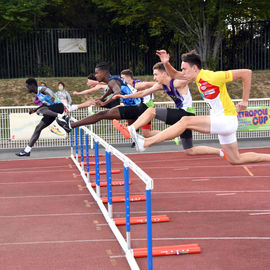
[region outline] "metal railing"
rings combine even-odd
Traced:
[[[16,106],[12,107],[0,107],[0,149],[14,149],[26,147],[28,140],[12,140],[10,134],[10,126],[9,115],[12,113],[27,113],[30,108],[34,108],[34,106]],[[120,133],[112,127],[112,120],[103,120],[93,125],[86,126],[92,131],[110,144],[130,144],[131,140],[124,139]],[[38,148],[49,147],[68,147],[70,144],[70,140],[68,136],[66,139],[39,139],[36,143],[34,147]],[[239,139],[246,138],[270,138],[270,131],[251,131],[249,132],[238,132],[237,134]],[[197,115],[209,115],[209,110],[207,104],[203,101],[194,101],[193,104]],[[195,132],[193,132],[193,140],[217,140],[217,135],[206,134]],[[249,106],[270,106],[270,98],[264,98],[262,99],[250,99]],[[81,109],[71,113],[71,116],[79,120],[90,115],[88,109]],[[152,129],[164,130],[167,126],[162,122],[155,119],[152,122]],[[169,107],[174,108],[174,102],[155,102],[155,107]],[[93,107],[94,112],[101,110],[99,107]],[[235,104],[240,100],[233,100]]]

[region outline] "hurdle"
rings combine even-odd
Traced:
[[[86,187],[99,207],[106,221],[116,238],[124,253],[130,268],[135,270],[140,269],[135,258],[147,257],[148,270],[153,270],[153,256],[176,255],[185,254],[200,253],[200,248],[198,244],[180,245],[176,246],[152,247],[152,223],[163,222],[168,222],[169,218],[165,215],[159,216],[152,216],[151,201],[151,191],[154,186],[153,179],[149,176],[131,160],[97,135],[85,127],[79,127],[81,151],[79,162],[78,147],[78,140],[76,136],[78,136],[78,128],[75,128],[75,146],[76,156],[73,152],[73,132],[70,133],[70,138],[72,150],[70,156],[80,173],[85,183]],[[111,154],[118,158],[123,163],[124,179],[124,196],[116,197],[112,197],[112,185]],[[146,222],[147,242],[147,248],[142,248],[132,249],[131,244],[131,224],[142,224]],[[107,193],[107,197],[101,197],[100,172],[99,168],[100,164],[99,159],[99,144],[106,150],[106,163]],[[129,195],[129,189],[130,182],[129,179],[129,168],[133,171],[145,185],[145,195]],[[95,190],[90,182],[89,165],[89,135],[94,140],[95,162]],[[130,202],[145,201],[146,201],[146,217],[130,217]],[[125,218],[113,218],[113,202],[125,202]],[[119,225],[126,225],[126,237],[124,237],[118,228]],[[86,156],[83,152],[83,131],[85,134]],[[85,174],[84,158],[86,158],[86,168],[87,172]],[[107,209],[105,206],[107,203]]]

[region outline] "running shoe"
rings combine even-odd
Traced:
[[[144,137],[138,134],[136,134],[136,139],[134,136],[134,138],[136,149],[137,152],[141,152],[145,151],[144,145],[145,139]]]
[[[128,127],[125,125],[124,124],[122,125],[118,120],[114,119],[113,120],[113,124],[114,128],[120,131],[124,137],[125,139],[129,139],[130,137],[129,127]]]
[[[24,150],[18,153],[15,154],[20,157],[25,156],[30,156],[30,153],[32,152],[25,152]]]
[[[176,145],[179,145],[179,141],[178,137],[175,138],[171,140],[174,142],[175,142]]]
[[[220,156],[224,158],[226,161],[227,159],[227,157],[225,153],[224,149],[220,149]]]
[[[64,117],[56,118],[56,121],[59,125],[60,126],[68,133],[70,133],[70,132],[72,129],[70,125],[70,117],[67,115],[62,116]]]

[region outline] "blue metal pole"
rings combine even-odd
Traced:
[[[71,130],[70,135],[70,140],[71,152],[72,157],[73,155],[73,130]]]
[[[147,223],[147,241],[148,263],[148,270],[152,270],[153,268],[152,248],[152,223],[151,206],[151,190],[149,189],[150,190],[146,190],[146,205]]]
[[[106,150],[106,166],[107,184],[107,191],[108,205],[108,209],[109,215],[112,219],[112,188],[111,171],[111,153]]]
[[[84,130],[80,129],[80,145],[81,159],[81,168],[83,172],[84,170],[84,166],[83,161],[84,163],[84,158],[83,143],[83,131]]]
[[[129,185],[129,168],[124,165],[124,175],[125,193],[125,206],[126,224],[126,239],[128,247],[129,250],[131,247],[130,229],[130,202]]]
[[[95,150],[95,165],[96,181],[96,192],[99,198],[100,196],[100,176],[99,159],[99,144],[96,140],[94,144]]]
[[[78,160],[78,129],[76,126],[75,131],[75,145],[76,157],[77,162]]]
[[[87,134],[85,135],[86,147],[86,165],[87,171],[86,169],[87,173],[87,177],[89,183],[90,182],[89,169],[89,135]]]

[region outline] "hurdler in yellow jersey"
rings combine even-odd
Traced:
[[[234,104],[228,94],[226,84],[227,82],[231,82],[233,79],[232,71],[218,71],[216,72],[208,70],[201,69],[196,79],[196,83],[198,87],[199,92],[204,100],[209,104],[210,108],[210,114],[217,116],[221,115],[228,116],[232,116],[237,115],[236,109]]]

